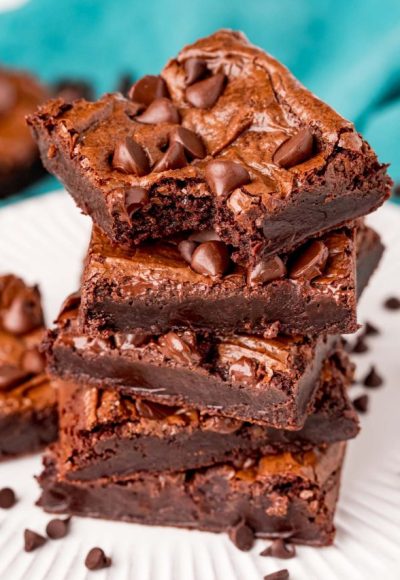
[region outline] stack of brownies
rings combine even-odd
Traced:
[[[383,249],[378,236],[359,218],[377,208],[389,195],[391,181],[369,146],[348,122],[302,87],[280,63],[250,44],[239,32],[221,31],[184,49],[158,76],[146,76],[134,84],[127,98],[110,93],[96,102],[52,100],[29,118],[46,168],[61,180],[83,211],[92,217],[94,224],[79,293],[69,297],[45,343],[50,374],[57,380],[59,399],[59,442],[48,450],[40,481],[43,491],[40,503],[46,510],[144,523],[229,532],[239,547],[249,549],[253,537],[289,538],[291,542],[326,546],[334,537],[333,519],[346,441],[358,434],[358,421],[347,395],[353,369],[343,349],[340,334],[356,331],[356,301],[379,261]]]

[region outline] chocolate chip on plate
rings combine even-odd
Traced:
[[[286,569],[281,569],[281,570],[274,572],[271,573],[264,576],[264,580],[289,580],[289,571]]]
[[[189,86],[198,81],[202,79],[206,75],[208,71],[207,67],[206,62],[200,59],[196,58],[190,58],[184,63],[185,77],[185,85]]]
[[[302,249],[295,260],[291,265],[290,270],[290,277],[293,279],[305,279],[310,281],[316,277],[321,275],[326,264],[329,254],[327,246],[321,241],[314,241]]]
[[[180,143],[176,142],[171,142],[167,150],[162,157],[156,164],[153,168],[153,172],[161,172],[165,171],[178,169],[187,166],[187,161],[184,149]]]
[[[296,554],[295,545],[286,543],[282,538],[277,538],[266,548],[259,554],[262,556],[268,556],[281,559],[289,559],[295,557]]]
[[[379,329],[374,325],[371,323],[367,321],[365,324],[364,329],[365,336],[372,336],[379,335],[380,333]]]
[[[396,297],[389,297],[389,298],[385,300],[384,305],[386,309],[392,310],[396,310],[400,309],[400,299]]]
[[[179,127],[171,134],[170,139],[171,141],[180,143],[184,147],[185,151],[191,158],[195,158],[202,159],[206,156],[206,149],[204,144],[200,137],[194,132],[190,130],[183,127]]]
[[[70,517],[63,519],[57,518],[53,519],[47,524],[46,528],[46,532],[47,536],[51,539],[60,539],[66,536],[69,530]]]
[[[380,386],[384,383],[382,378],[377,372],[374,366],[371,366],[370,370],[363,380],[363,385],[370,388],[375,388]]]
[[[198,273],[204,275],[213,277],[222,276],[228,271],[230,264],[230,258],[227,246],[222,241],[209,241],[201,244],[196,248],[192,255],[191,264],[191,268]]]
[[[288,169],[301,163],[307,160],[312,156],[314,140],[313,135],[309,129],[306,128],[301,130],[295,135],[283,142],[274,153],[273,158],[274,163],[286,169]]]
[[[247,272],[247,283],[251,286],[253,286],[269,282],[284,277],[286,273],[286,269],[285,265],[279,256],[274,256],[268,259],[262,260],[254,266],[249,268]]]
[[[26,288],[17,293],[6,312],[3,313],[3,327],[6,331],[16,335],[25,334],[39,328],[43,323],[43,313],[41,305],[39,292],[36,287],[32,288]]]
[[[199,81],[187,87],[186,92],[186,100],[192,105],[197,108],[206,109],[211,108],[217,101],[223,91],[226,79],[225,75],[221,73],[218,73],[210,77]]]
[[[365,335],[361,334],[357,339],[354,345],[351,349],[351,352],[355,353],[360,354],[367,352],[369,348],[365,340]]]
[[[32,552],[46,543],[46,538],[36,532],[29,529],[25,529],[24,534],[24,548],[26,552]]]
[[[353,405],[356,410],[362,413],[366,413],[368,411],[369,405],[369,396],[365,394],[358,397],[353,400]]]
[[[127,174],[134,174],[140,177],[149,173],[150,169],[150,164],[146,153],[142,146],[140,145],[130,137],[128,137],[116,144],[112,160],[112,164],[113,168]]]
[[[242,520],[230,529],[228,533],[231,540],[238,549],[242,551],[249,551],[253,546],[255,538],[253,530],[248,526],[244,520]]]
[[[125,211],[130,219],[142,206],[146,205],[149,200],[148,191],[144,188],[137,186],[129,189],[125,194]]]
[[[90,570],[98,570],[106,568],[111,566],[111,558],[106,556],[103,550],[99,547],[95,547],[90,550],[87,555],[85,561],[85,566]]]
[[[168,97],[169,95],[167,86],[165,82],[160,76],[150,75],[146,75],[133,84],[128,93],[128,97],[133,101],[140,103],[148,107],[154,100],[159,98]]]
[[[135,117],[135,120],[141,123],[146,124],[171,123],[176,124],[180,122],[180,116],[178,110],[168,98],[160,98],[153,101],[143,113]]]
[[[227,160],[220,159],[209,162],[206,168],[206,179],[211,190],[218,196],[225,195],[242,186],[250,183],[251,179],[249,173],[241,164]]]
[[[0,489],[0,508],[4,509],[8,509],[14,506],[16,502],[16,498],[15,493],[11,488],[7,487]]]
[[[183,259],[190,264],[191,262],[192,257],[193,253],[198,245],[196,242],[188,240],[183,240],[178,244],[178,248]]]

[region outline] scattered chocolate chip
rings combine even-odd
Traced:
[[[169,99],[165,98],[160,98],[153,101],[143,113],[135,117],[135,120],[141,123],[146,124],[170,123],[175,124],[180,123],[180,116],[177,109]]]
[[[191,58],[184,62],[185,78],[185,85],[189,86],[198,81],[202,79],[206,75],[208,71],[207,66],[205,61],[195,58]]]
[[[46,538],[39,534],[29,529],[25,529],[24,534],[24,548],[26,552],[31,552],[35,550],[45,544]]]
[[[0,508],[4,509],[8,509],[14,506],[16,502],[16,498],[15,493],[12,488],[5,487],[0,490]]]
[[[90,550],[87,555],[85,561],[85,566],[90,570],[98,570],[106,568],[111,566],[111,558],[107,557],[104,552],[101,548],[95,547]]]
[[[365,336],[370,336],[379,335],[380,333],[379,329],[371,323],[367,321],[364,327],[364,330]]]
[[[218,159],[210,162],[206,168],[206,179],[211,190],[218,196],[225,195],[242,186],[248,184],[251,180],[249,173],[243,166],[237,163],[227,160]]]
[[[135,83],[130,89],[127,96],[133,101],[149,106],[154,100],[161,98],[168,98],[169,95],[167,86],[164,80],[160,76],[146,75]]]
[[[118,82],[117,87],[117,91],[121,93],[122,95],[127,96],[133,84],[133,78],[131,74],[127,73],[121,76]]]
[[[284,569],[271,573],[264,576],[264,580],[289,580],[289,572],[287,569]]]
[[[188,241],[193,241],[199,243],[201,243],[209,241],[220,241],[220,239],[218,235],[215,231],[216,230],[202,230],[204,231],[194,232],[188,237]]]
[[[247,283],[251,286],[253,286],[269,282],[284,277],[286,273],[286,269],[285,265],[279,256],[274,256],[268,259],[262,260],[253,267],[249,267],[247,274]]]
[[[326,264],[329,254],[328,249],[324,243],[320,241],[314,241],[305,248],[301,250],[301,252],[291,265],[290,270],[290,277],[293,279],[297,279],[302,278],[310,281],[316,277],[321,275]]]
[[[259,554],[262,556],[268,556],[281,559],[289,559],[295,557],[296,554],[295,545],[286,543],[282,538],[277,538],[266,548]]]
[[[184,147],[185,151],[191,158],[195,158],[202,159],[206,156],[206,149],[204,144],[200,137],[194,132],[190,130],[183,127],[179,127],[170,135],[170,141],[180,143]]]
[[[186,100],[192,105],[197,108],[206,109],[211,108],[218,100],[224,88],[226,76],[220,72],[210,77],[203,80],[201,80],[190,86],[186,89]]]
[[[187,331],[181,336],[174,332],[170,332],[162,336],[157,340],[166,355],[187,364],[195,363],[199,362],[200,358],[197,348],[195,335],[189,331]]]
[[[286,169],[288,169],[305,161],[311,157],[313,152],[314,137],[309,129],[302,129],[295,135],[283,142],[274,153],[273,158],[274,163]]]
[[[368,395],[361,395],[353,400],[353,405],[356,410],[362,413],[366,413],[368,411],[369,405],[369,399]]]
[[[351,350],[351,352],[361,354],[366,352],[370,349],[365,341],[365,337],[364,335],[360,335],[357,339],[354,345]]]
[[[187,161],[183,147],[180,143],[172,142],[169,146],[167,150],[162,157],[153,168],[153,172],[161,172],[165,171],[178,169],[187,166]]]
[[[146,419],[157,420],[161,420],[171,415],[173,415],[177,408],[173,407],[139,399],[136,399],[136,407],[139,415]]]
[[[371,366],[371,368],[367,375],[365,377],[363,381],[364,386],[371,388],[375,388],[380,386],[383,384],[383,380],[380,375],[376,372],[375,366]]]
[[[190,264],[194,250],[195,250],[198,244],[196,242],[188,240],[183,240],[178,244],[178,248],[183,259]]]
[[[395,185],[394,185],[392,193],[394,197],[400,197],[400,185],[399,183]]]
[[[60,79],[54,86],[52,92],[58,97],[63,99],[67,103],[71,103],[76,100],[82,98],[88,100],[88,101],[93,100],[94,96],[93,87],[87,82],[82,80],[64,79]]]
[[[229,531],[229,537],[233,543],[239,550],[244,551],[249,551],[253,546],[255,538],[253,530],[246,524],[244,520],[241,520],[236,526],[232,527]]]
[[[216,276],[223,276],[229,268],[230,264],[230,258],[227,246],[222,241],[211,241],[200,244],[193,253],[191,263],[191,268],[198,273],[203,275],[215,277]]]
[[[37,374],[42,373],[45,369],[45,358],[43,354],[39,352],[38,347],[34,347],[25,351],[22,357],[21,364],[22,368],[26,371],[33,374]]]
[[[15,88],[13,84],[10,80],[3,76],[0,80],[0,115],[8,112],[13,107],[17,100],[17,93]]]
[[[134,174],[140,177],[149,173],[150,169],[149,160],[146,153],[142,147],[131,138],[127,137],[126,139],[118,143],[115,148],[112,160],[112,164],[113,168],[127,174]]]
[[[27,371],[12,365],[2,365],[0,368],[0,391],[6,391],[16,387],[21,384],[28,379],[29,375]]]
[[[386,299],[384,303],[385,308],[391,310],[396,310],[400,309],[400,299],[396,297],[391,297],[387,299]]]
[[[81,295],[79,291],[72,293],[68,296],[67,297],[62,304],[59,315],[59,317],[67,313],[77,309],[80,305],[81,299]]]
[[[47,536],[51,539],[59,539],[64,538],[67,534],[69,530],[70,518],[63,519],[55,518],[48,523],[46,527],[46,532]]]
[[[130,218],[142,207],[148,203],[149,199],[147,190],[141,187],[137,186],[129,189],[125,194],[125,209],[128,216]]]
[[[3,328],[7,331],[16,335],[25,334],[34,330],[43,325],[43,313],[41,305],[39,292],[37,287],[23,289],[15,296],[7,311],[3,315]]]

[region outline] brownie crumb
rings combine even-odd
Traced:
[[[365,413],[368,411],[369,405],[369,399],[368,395],[362,395],[353,400],[353,404],[356,410],[360,412],[361,413]]]
[[[46,528],[46,532],[47,536],[51,539],[60,539],[66,536],[69,530],[70,518],[63,519],[55,518],[48,523]]]
[[[295,557],[296,551],[294,545],[285,543],[283,539],[279,538],[274,540],[271,545],[264,549],[260,554],[260,556],[270,556],[275,558],[284,559],[289,559]]]
[[[24,534],[24,548],[26,552],[32,552],[46,543],[46,538],[36,532],[29,529],[25,529]]]
[[[106,556],[104,552],[101,548],[95,547],[90,550],[87,555],[85,561],[85,566],[90,570],[98,570],[106,568],[111,566],[111,558]]]
[[[375,388],[380,386],[384,383],[382,378],[377,372],[374,366],[371,366],[370,370],[363,380],[363,385],[370,388]]]
[[[400,309],[400,299],[396,297],[390,297],[386,299],[384,303],[384,307],[389,310],[396,310]]]
[[[252,529],[246,524],[244,520],[241,520],[238,524],[229,530],[229,537],[238,549],[242,551],[249,551],[252,547],[254,543],[254,533]]]
[[[287,569],[283,569],[278,571],[265,575],[267,576],[264,576],[264,580],[289,580],[289,572]]]
[[[15,493],[11,488],[7,487],[0,489],[0,508],[4,509],[8,509],[14,506],[16,502],[16,498]]]
[[[364,330],[365,336],[375,336],[380,334],[380,330],[374,325],[371,323],[367,321],[365,324]]]

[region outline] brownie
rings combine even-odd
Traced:
[[[204,331],[217,330],[225,332],[275,333],[279,331],[292,334],[347,333],[356,331],[356,288],[354,228],[337,230],[305,244],[289,255],[275,256],[269,260],[270,268],[257,273],[257,268],[245,268],[231,263],[225,275],[217,277],[202,274],[194,270],[181,254],[182,244],[192,242],[177,238],[159,242],[145,243],[130,251],[111,244],[98,228],[94,228],[85,266],[82,288],[82,304],[80,314],[84,330],[92,335],[143,330],[156,334],[187,328]],[[210,242],[198,243],[199,251]]]
[[[38,479],[43,491],[38,504],[50,512],[104,518],[144,524],[173,526],[219,532],[228,531],[242,520],[258,537],[277,538],[290,538],[290,542],[319,546],[331,544],[334,537],[333,517],[338,495],[340,474],[346,443],[336,443],[328,446],[297,454],[261,455],[255,458],[239,457],[235,463],[223,463],[207,468],[182,472],[168,472],[157,474],[139,471],[128,479],[114,481],[106,478],[81,482],[67,480],[59,474],[60,465],[56,447],[45,457],[45,470]]]
[[[12,275],[0,276],[0,459],[34,451],[56,439],[57,435],[57,414],[55,390],[45,372],[45,360],[38,348],[45,333],[39,292],[37,287],[29,287],[20,279]]]
[[[248,455],[260,452],[264,455],[289,451],[295,453],[303,452],[323,443],[331,443],[356,437],[359,429],[357,416],[347,396],[346,392],[352,378],[352,366],[341,350],[324,363],[319,380],[319,387],[303,428],[298,431],[289,431],[260,426],[184,407],[170,407],[123,394],[118,391],[58,381],[57,386],[60,420],[59,453],[62,458],[58,471],[68,480],[93,480],[105,477],[113,479],[122,477],[126,478],[138,471],[151,471],[156,472],[189,470],[233,460],[240,454]]]
[[[357,296],[360,297],[362,293],[376,269],[381,259],[384,252],[384,246],[377,232],[371,228],[367,227],[361,227],[357,229],[356,239],[357,253]]]
[[[0,199],[18,192],[41,177],[44,173],[37,146],[26,123],[25,116],[34,112],[38,106],[49,98],[46,88],[41,85],[28,73],[0,68]]]
[[[146,76],[132,86],[128,99],[117,93],[108,94],[96,102],[76,101],[72,104],[59,100],[50,101],[29,119],[46,168],[61,180],[82,210],[117,244],[133,246],[147,239],[162,239],[182,231],[215,230],[223,242],[233,247],[233,259],[240,263],[259,262],[264,257],[294,246],[311,237],[373,211],[390,195],[391,181],[375,154],[350,123],[300,85],[285,67],[260,49],[250,44],[241,33],[222,30],[185,48],[165,66],[160,76]]]

